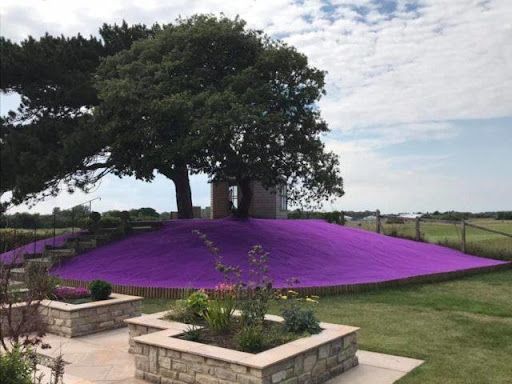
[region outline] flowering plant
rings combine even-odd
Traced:
[[[90,291],[86,288],[80,287],[77,288],[73,287],[61,286],[55,288],[53,292],[54,296],[58,299],[62,300],[77,299],[90,297],[91,295]]]

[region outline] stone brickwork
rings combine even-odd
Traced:
[[[137,378],[153,383],[166,384],[225,384],[229,383],[244,384],[316,384],[323,383],[357,365],[357,344],[356,333],[358,328],[325,323],[321,324],[323,331],[319,334],[297,340],[257,354],[251,354],[179,339],[174,337],[186,330],[186,325],[180,323],[160,320],[164,313],[127,320],[130,325],[131,352],[135,355]],[[283,321],[275,316],[268,316],[268,320]]]
[[[67,303],[47,300],[43,301],[39,307],[40,314],[47,325],[47,331],[50,333],[71,338],[118,328],[127,326],[124,320],[141,315],[141,310],[142,298],[137,296],[132,296],[117,294],[112,294],[110,300],[99,301],[75,305]]]
[[[6,307],[0,307],[0,326],[2,330],[2,334],[7,335],[10,327],[8,325],[7,311],[10,311],[11,319],[11,329],[19,326],[23,316],[25,318],[21,331],[27,333],[35,331],[39,323],[38,319],[34,318],[27,319],[27,317],[32,316],[38,316],[37,310],[38,309],[34,307],[31,309],[26,308],[25,303],[17,303],[13,304],[10,310]]]

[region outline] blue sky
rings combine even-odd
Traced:
[[[512,210],[512,3],[507,0],[474,1],[470,0],[397,0],[322,0],[300,1],[278,0],[238,1],[218,0],[139,1],[28,1],[4,0],[0,6],[1,35],[16,41],[48,32],[55,34],[95,34],[103,22],[119,22],[124,19],[131,23],[171,22],[179,15],[186,16],[199,12],[241,16],[251,27],[262,29],[275,38],[281,38],[307,55],[312,65],[327,70],[327,94],[318,104],[332,131],[324,139],[328,148],[340,154],[346,189],[344,198],[325,204],[325,209],[380,209],[384,212],[450,210]],[[103,197],[95,208],[100,210],[151,206],[161,211],[175,210],[174,186],[161,176],[150,184],[107,176],[90,196],[79,193],[52,198],[34,207],[34,211],[49,212],[55,205],[65,208],[96,196]],[[194,205],[209,205],[209,187],[205,176],[193,176],[192,183]],[[16,106],[16,97],[3,95],[1,99],[1,114]],[[27,210],[24,205],[12,211]]]

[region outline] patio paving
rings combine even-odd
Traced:
[[[128,328],[121,329],[70,339],[50,334],[45,337],[45,341],[53,347],[49,350],[38,351],[53,358],[62,352],[64,360],[69,363],[65,368],[66,375],[65,384],[88,384],[92,383],[105,384],[125,383],[130,384],[143,384],[147,382],[134,378],[135,372],[134,356],[128,353]],[[329,381],[328,384],[364,384],[368,383],[377,384],[391,384],[402,377],[415,368],[423,363],[423,361],[414,359],[365,351],[358,351],[359,365],[345,373]],[[48,372],[45,368],[43,372]]]

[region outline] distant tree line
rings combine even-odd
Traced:
[[[512,220],[512,211],[492,211],[475,213],[471,212],[448,211],[444,212],[436,211],[431,213],[427,212],[428,213],[417,212],[422,218],[431,219],[453,221],[468,220],[470,219],[485,218],[500,220]],[[375,216],[375,211],[366,210],[364,211],[333,211],[329,212],[315,211],[298,210],[291,211],[288,216],[289,219],[324,219],[330,222],[336,222],[335,218],[342,213],[345,218],[349,217],[353,220],[360,220],[366,217]],[[395,214],[385,215],[388,223],[403,223],[403,219]]]
[[[512,211],[493,211],[473,213],[474,212],[445,211],[447,212],[435,211],[431,213],[426,213],[422,215],[423,218],[427,218],[441,220],[457,221],[464,220],[474,219],[479,218],[486,218],[500,220],[512,220]]]
[[[30,229],[34,228],[43,229],[57,228],[81,227],[85,227],[89,219],[90,211],[88,206],[78,206],[73,209],[63,210],[59,208],[55,208],[52,214],[44,214],[23,212],[7,215],[1,215],[0,220],[0,228],[19,228]],[[147,207],[136,209],[127,210],[131,221],[138,221],[165,220],[170,218],[170,213],[166,212],[158,213],[155,209]],[[110,210],[102,213],[101,217],[102,225],[106,227],[114,227],[120,222],[124,211],[114,210]]]

